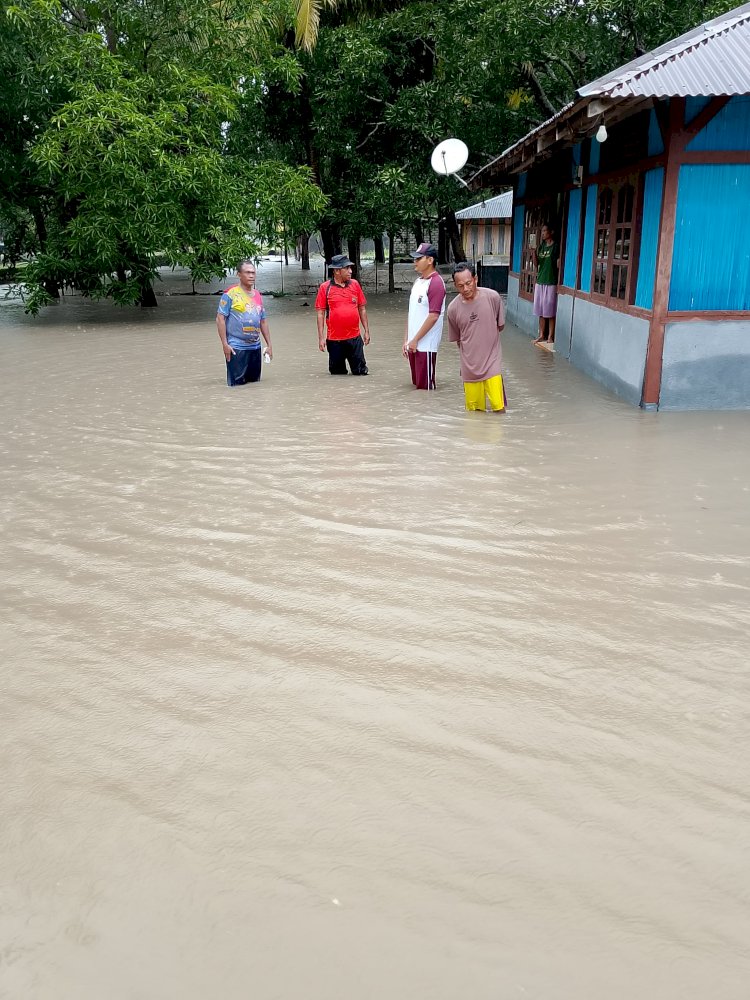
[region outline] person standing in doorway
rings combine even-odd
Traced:
[[[437,252],[433,245],[423,242],[412,255],[418,276],[412,285],[403,351],[404,356],[409,360],[413,385],[418,389],[434,391],[437,354],[442,335],[445,306],[446,290],[444,281],[436,270]]]
[[[270,332],[261,294],[255,289],[256,269],[252,260],[244,260],[237,267],[238,283],[225,291],[220,298],[216,319],[217,328],[227,366],[227,385],[235,386],[260,381],[263,363],[261,345],[261,335],[266,343],[266,353],[270,360],[273,356]]]
[[[539,319],[539,332],[534,344],[549,346],[554,345],[556,319],[560,248],[554,236],[554,229],[546,224],[541,227],[541,244],[534,252],[534,262],[537,270],[534,297],[533,312]]]
[[[333,375],[347,375],[347,362],[353,376],[369,375],[363,347],[370,343],[369,323],[366,308],[366,299],[360,284],[351,277],[353,264],[345,254],[333,256],[330,265],[332,278],[320,285],[315,304],[319,348],[321,352],[328,350],[329,360],[329,372]],[[360,323],[364,332],[360,336]]]
[[[449,340],[458,344],[461,363],[461,375],[464,385],[466,410],[486,410],[488,406],[494,412],[505,411],[506,399],[501,371],[502,361],[500,334],[504,327],[504,307],[502,297],[495,290],[478,286],[474,266],[463,261],[453,267],[453,281],[459,294],[450,304],[447,311],[448,333]]]

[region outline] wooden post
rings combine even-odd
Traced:
[[[641,406],[646,409],[657,409],[660,397],[666,320],[668,314],[676,218],[680,157],[688,137],[684,134],[685,116],[685,98],[671,98],[669,109],[669,133],[665,144],[666,160],[652,309],[647,350]]]

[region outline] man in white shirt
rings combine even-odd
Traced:
[[[436,269],[437,251],[433,245],[423,242],[412,255],[418,276],[411,289],[408,317],[402,354],[409,360],[413,385],[418,389],[435,390],[435,372],[438,350],[443,330],[446,290],[445,283]]]

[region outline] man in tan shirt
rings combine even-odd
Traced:
[[[501,297],[495,290],[477,286],[475,267],[465,261],[453,267],[453,280],[459,294],[448,307],[447,316],[449,341],[458,343],[461,362],[461,375],[464,385],[466,410],[484,410],[488,407],[495,412],[504,412],[506,401],[501,371],[502,359],[499,333],[504,329],[504,305]]]

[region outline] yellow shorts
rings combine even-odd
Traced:
[[[486,401],[490,402],[489,407],[492,411],[499,412],[505,410],[505,397],[502,376],[498,375],[484,381],[474,382],[464,382],[465,406],[467,410],[486,410]]]

